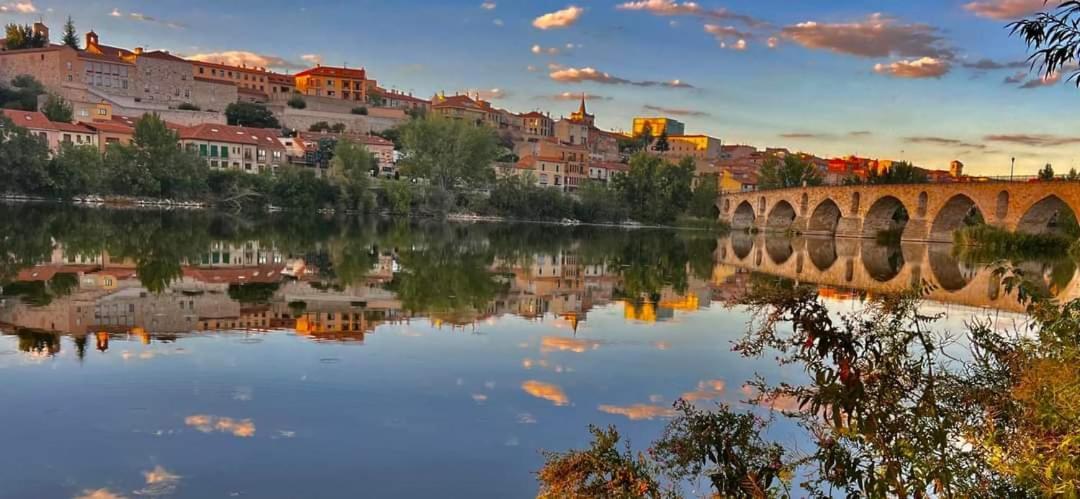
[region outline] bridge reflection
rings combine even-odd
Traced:
[[[832,287],[862,290],[877,293],[899,293],[925,283],[930,285],[931,290],[927,298],[934,301],[1023,313],[1025,307],[1018,302],[1014,294],[1009,294],[989,264],[965,262],[955,256],[953,246],[948,244],[903,243],[899,245],[881,245],[869,240],[825,237],[787,237],[780,235],[736,233],[720,241],[716,254],[717,264]],[[1080,284],[1075,263],[1069,259],[1051,262],[1024,262],[1017,265],[1040,290],[1060,301],[1080,298]]]

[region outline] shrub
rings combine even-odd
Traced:
[[[185,102],[178,105],[177,108],[178,110],[197,111],[201,111],[201,107],[191,103]]]
[[[305,109],[307,106],[305,99],[299,95],[294,95],[287,101],[287,105],[292,108],[297,109]]]
[[[354,107],[351,111],[352,114],[357,115],[368,115],[368,108],[365,106],[357,106],[359,107]]]

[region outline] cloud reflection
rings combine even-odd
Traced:
[[[541,352],[546,353],[556,351],[568,351],[576,353],[583,353],[589,350],[594,350],[600,347],[600,341],[573,338],[555,337],[544,336],[541,341]]]
[[[104,488],[95,490],[91,489],[84,490],[81,495],[75,496],[75,499],[126,499],[126,497],[112,492]]]
[[[598,408],[601,412],[624,416],[634,421],[641,420],[652,420],[658,418],[668,418],[672,417],[676,414],[674,408],[647,404],[635,404],[628,406],[600,405]]]
[[[569,400],[566,394],[558,385],[532,380],[528,380],[522,383],[522,388],[525,392],[534,397],[550,401],[557,406],[563,406],[568,405]]]
[[[174,493],[181,478],[180,476],[172,473],[158,464],[154,469],[143,473],[146,483],[146,487],[133,493],[142,496],[163,496],[170,495]]]
[[[237,437],[246,438],[253,437],[256,431],[255,425],[251,419],[236,420],[231,418],[208,415],[193,415],[185,418],[185,425],[193,427],[200,432],[207,433],[220,432],[229,433]]]
[[[722,380],[707,380],[698,382],[696,390],[682,394],[681,398],[689,402],[700,401],[713,400],[721,398],[725,391],[725,382]]]

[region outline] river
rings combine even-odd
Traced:
[[[802,367],[732,351],[750,327],[751,311],[737,304],[761,278],[772,276],[811,286],[834,314],[857,310],[875,295],[898,293],[917,283],[929,285],[922,311],[939,316],[937,326],[957,331],[974,318],[985,318],[1001,330],[1024,326],[1024,309],[985,264],[954,256],[950,248],[910,245],[883,248],[870,241],[715,236],[705,232],[574,227],[533,224],[461,224],[421,221],[269,217],[257,219],[201,212],[116,211],[20,205],[0,207],[0,332],[0,497],[487,497],[535,496],[543,450],[560,451],[588,444],[588,425],[615,425],[639,448],[660,435],[680,397],[703,406],[722,402],[766,416],[772,409],[792,409],[793,401],[751,402],[753,379],[795,384],[807,377]],[[1076,266],[1068,261],[1022,263],[1039,288],[1062,300],[1077,297]],[[796,423],[778,417],[767,436],[792,447],[806,446],[807,437]]]

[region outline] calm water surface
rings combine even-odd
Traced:
[[[869,294],[897,292],[920,279],[936,285],[926,310],[943,313],[943,325],[958,326],[975,315],[989,317],[1004,329],[1024,322],[1020,309],[982,265],[958,262],[947,250],[923,246],[883,248],[867,242],[714,237],[705,233],[556,227],[541,225],[461,225],[281,218],[253,221],[227,215],[96,211],[21,206],[0,208],[0,283],[4,284],[0,307],[0,497],[432,497],[527,497],[535,494],[542,449],[562,450],[586,444],[588,424],[615,424],[635,443],[646,444],[662,431],[674,400],[682,398],[706,405],[720,401],[767,413],[768,408],[749,405],[746,382],[760,375],[771,382],[800,381],[806,374],[770,358],[747,359],[732,351],[732,343],[747,331],[748,311],[724,305],[743,294],[762,273],[820,285],[820,293],[838,313],[856,308]],[[1075,298],[1075,265],[1027,264],[1049,292]],[[804,437],[795,426],[778,420],[768,437],[797,446]]]

